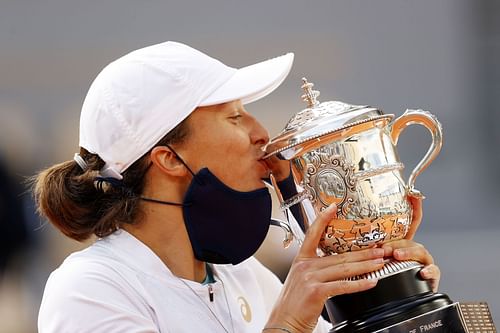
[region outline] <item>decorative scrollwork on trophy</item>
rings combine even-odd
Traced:
[[[307,158],[309,162],[306,166],[306,171],[304,181],[306,189],[310,194],[311,202],[315,203],[317,202],[321,203],[321,210],[325,209],[330,205],[334,203],[338,206],[338,215],[343,217],[347,215],[351,209],[353,203],[358,200],[356,189],[356,179],[354,176],[354,166],[350,164],[340,155],[331,155],[320,150],[309,152]]]

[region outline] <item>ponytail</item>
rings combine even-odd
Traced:
[[[93,235],[100,237],[106,236],[117,230],[124,223],[133,223],[137,220],[140,213],[140,199],[144,186],[144,176],[150,166],[149,152],[135,162],[122,174],[123,180],[109,182],[99,176],[99,172],[106,163],[97,155],[89,152],[83,148],[80,148],[80,155],[87,165],[85,170],[74,160],[55,165],[42,171],[32,179],[32,188],[38,212],[47,219],[66,236],[78,241],[85,241]],[[188,121],[184,120],[165,136],[156,146],[178,143],[184,140],[188,133]]]
[[[105,218],[109,213],[111,194],[99,189],[94,185],[98,172],[105,163],[96,155],[91,154],[82,148],[80,152],[88,166],[84,171],[74,160],[55,165],[39,173],[36,177],[33,184],[33,191],[38,211],[41,215],[46,217],[49,221],[65,235],[78,241],[84,241],[94,234],[101,237],[111,233],[118,228],[116,219],[110,220]]]

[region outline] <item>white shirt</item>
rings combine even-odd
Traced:
[[[99,240],[86,249],[72,254],[50,275],[45,288],[38,319],[38,328],[40,333],[65,332],[77,333],[121,332],[140,333],[225,332],[250,333],[260,332],[264,326],[282,286],[278,278],[253,257],[237,265],[214,265],[213,269],[216,283],[205,285],[176,277],[158,257],[147,246],[125,231],[121,230],[109,236]],[[315,332],[328,332],[329,326],[321,317]],[[213,292],[213,302],[209,297],[209,287]]]

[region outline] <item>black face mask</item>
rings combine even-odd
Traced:
[[[237,191],[227,186],[206,168],[201,169],[198,173],[194,174],[179,156],[178,157],[194,176],[189,186],[182,204],[168,202],[147,198],[141,198],[144,200],[166,204],[182,206],[185,224],[196,259],[206,262],[217,264],[237,264],[247,259],[253,255],[264,241],[270,225],[272,205],[268,189],[264,188],[246,192]]]

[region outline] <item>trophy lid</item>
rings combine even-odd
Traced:
[[[318,139],[323,136],[344,130],[360,124],[379,119],[391,119],[395,116],[390,114],[384,115],[382,111],[376,108],[368,106],[352,105],[337,101],[329,101],[320,103],[316,98],[320,95],[319,91],[312,90],[314,84],[308,82],[306,78],[302,78],[303,83],[302,88],[305,93],[300,97],[308,104],[307,108],[295,114],[288,122],[282,132],[271,140],[266,147],[267,157],[277,154],[283,159],[292,159],[296,154],[296,148],[304,143]]]

